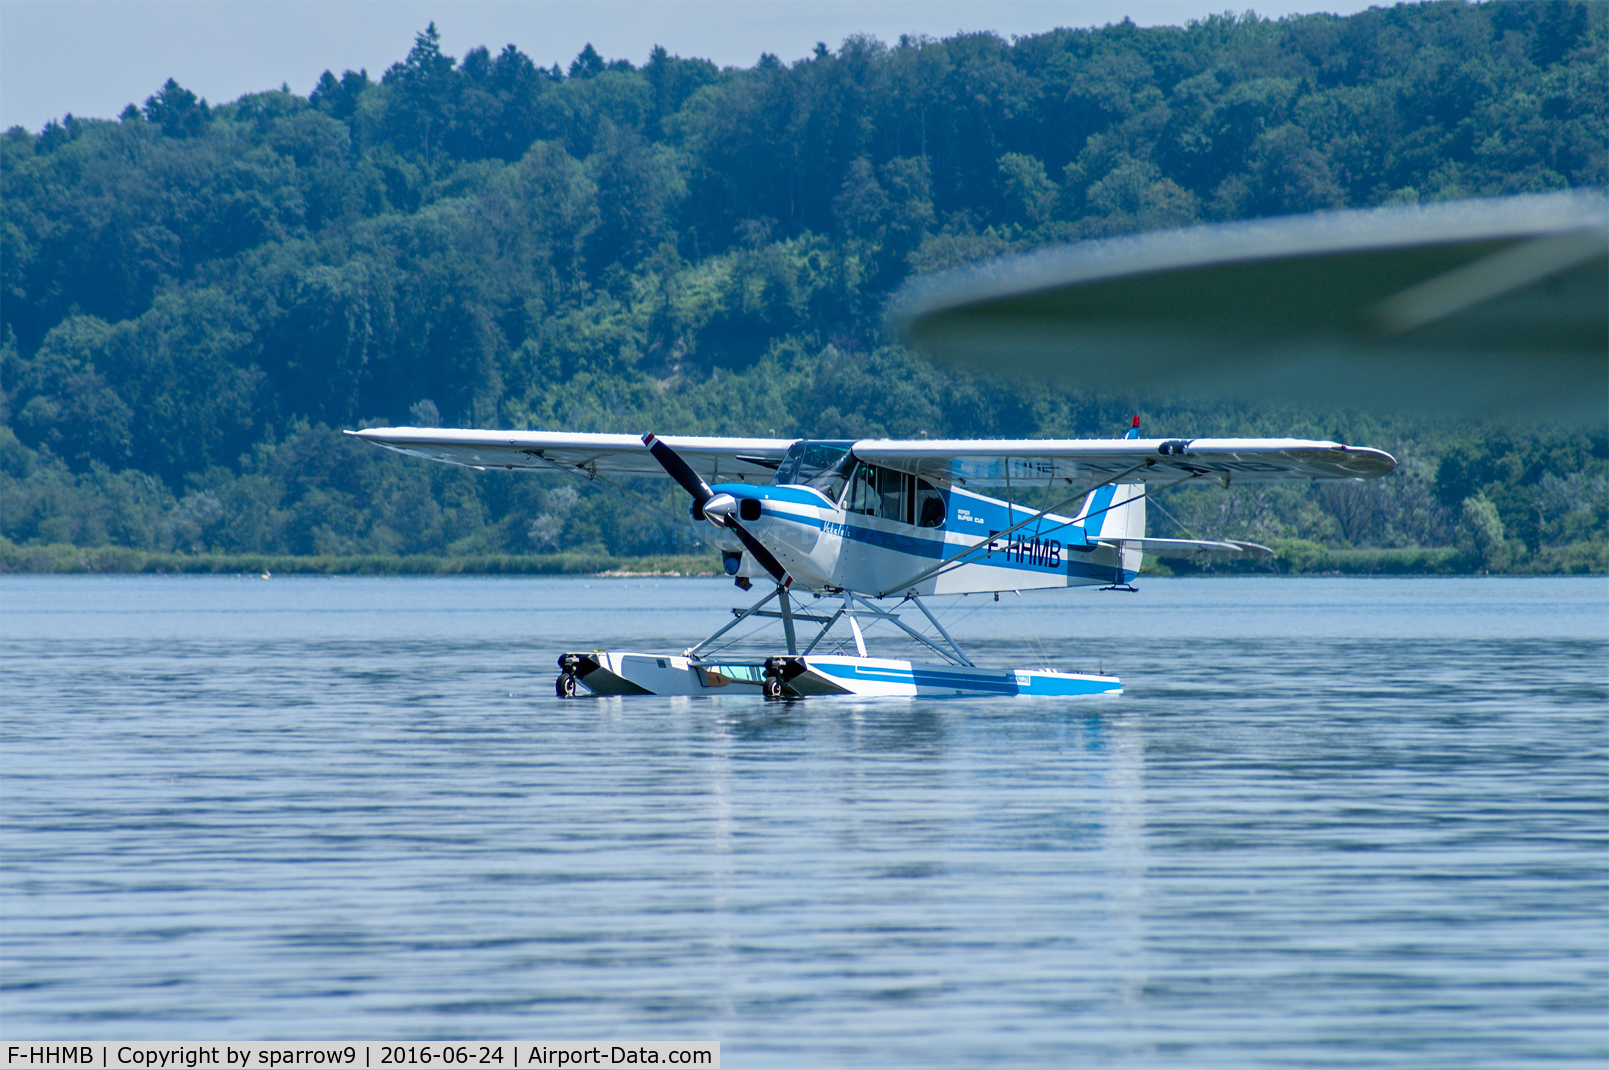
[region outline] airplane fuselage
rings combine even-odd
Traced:
[[[815,486],[722,484],[710,489],[734,497],[744,526],[776,556],[797,584],[816,590],[841,589],[864,595],[952,594],[1128,583],[1138,575],[1140,553],[1096,543],[1108,518],[1144,499],[1139,485],[1109,485],[1094,492],[1077,518],[1051,513],[1016,528],[1039,511],[952,486],[941,491],[913,477],[891,472],[888,481],[896,485],[874,495],[857,495],[853,484],[835,500]],[[765,575],[732,539],[723,545],[729,573],[742,576]],[[980,543],[985,544],[952,567],[923,578],[920,574]],[[943,502],[942,512],[929,502]]]

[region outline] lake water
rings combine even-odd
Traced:
[[[554,699],[555,654],[604,645],[680,652],[750,600],[719,580],[9,576],[0,581],[0,1024],[6,1039],[474,1038],[721,1040],[723,1066],[1480,1067],[1605,1064],[1609,1047],[1609,582],[1602,578],[1148,580],[1139,594],[1078,591],[938,601],[977,662],[1101,669],[1123,676],[1126,694],[1098,699]],[[867,633],[873,653],[898,651],[882,628]]]

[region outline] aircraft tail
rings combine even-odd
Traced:
[[[1075,520],[1084,526],[1086,537],[1091,540],[1137,540],[1145,538],[1146,486],[1142,483],[1109,484],[1098,488],[1087,496]],[[1117,583],[1126,583],[1140,572],[1143,555],[1141,549],[1124,547],[1118,551],[1122,575],[1114,578]]]
[[[1145,536],[1145,504],[1146,486],[1142,483],[1119,483],[1098,488],[1086,498],[1078,518],[1084,525],[1086,538],[1103,540],[1142,540]],[[1116,552],[1114,583],[1121,586],[1138,576],[1143,561],[1143,551],[1136,546],[1120,545]],[[1141,416],[1135,414],[1124,438],[1128,440],[1139,439]]]
[[[1085,528],[1086,536],[1091,539],[1139,539],[1145,537],[1145,484],[1140,483],[1111,484],[1098,488],[1087,496],[1075,520]]]

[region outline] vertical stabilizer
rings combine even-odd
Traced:
[[[1127,539],[1141,539],[1145,537],[1146,488],[1144,483],[1125,483],[1104,486],[1091,493],[1086,499],[1080,513],[1087,539],[1104,541]],[[1125,547],[1118,552],[1122,574],[1114,574],[1114,582],[1121,585],[1133,579],[1140,571],[1143,554],[1141,549]]]
[[[1145,537],[1145,484],[1141,483],[1106,484],[1087,495],[1075,519],[1084,527],[1088,539],[1139,539]]]
[[[1145,483],[1123,483],[1105,485],[1093,491],[1086,497],[1075,520],[1082,525],[1088,540],[1142,539],[1145,535]],[[1123,549],[1120,553],[1121,568],[1124,575],[1116,579],[1122,584],[1139,573],[1143,554],[1139,549]],[[1139,434],[1139,417],[1135,416],[1126,438],[1135,439]]]

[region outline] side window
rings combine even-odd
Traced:
[[[885,518],[902,522],[909,522],[906,511],[906,490],[907,478],[904,474],[886,469],[876,469],[881,503],[879,515]]]
[[[947,518],[948,511],[947,498],[944,492],[936,488],[926,480],[918,478],[916,482],[915,508],[918,526],[926,528],[934,528],[943,526]]]
[[[920,524],[927,527],[942,527],[947,515],[947,503],[944,495],[925,480],[902,473],[861,463],[856,466],[843,500],[844,509],[851,513],[876,516],[908,524]]]
[[[869,515],[878,515],[879,499],[875,485],[876,471],[872,466],[863,463],[857,465],[850,481],[845,507],[848,512]]]

